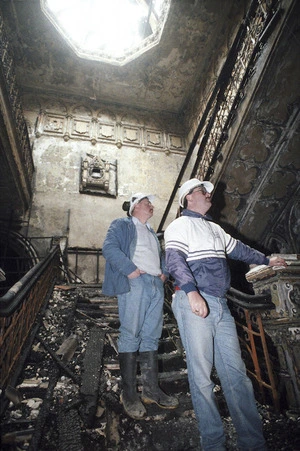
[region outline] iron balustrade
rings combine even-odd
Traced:
[[[3,82],[3,88],[6,92],[7,104],[7,108],[12,116],[15,131],[18,142],[18,148],[23,165],[23,175],[26,181],[26,186],[31,195],[31,183],[34,171],[34,166],[31,146],[21,101],[21,96],[16,81],[14,62],[10,47],[9,38],[5,29],[3,18],[0,13],[0,63],[1,61],[0,71]]]
[[[25,274],[16,284],[11,287],[5,295],[0,298],[0,386],[2,390],[9,384],[12,383],[12,378],[16,379],[16,368],[19,363],[23,348],[32,328],[38,314],[53,290],[55,281],[60,273],[60,248],[57,246],[50,251],[48,256],[38,263]]]
[[[271,402],[276,410],[280,412],[280,404],[277,379],[274,368],[276,364],[276,356],[272,355],[273,347],[269,337],[265,333],[263,323],[263,319],[269,316],[269,312],[275,308],[270,293],[255,295],[251,295],[243,293],[233,288],[230,288],[227,297],[236,324],[243,357],[246,365],[248,374],[254,383],[255,392],[259,394],[261,403],[268,403],[270,398],[267,394],[271,394]]]
[[[53,290],[54,284],[59,274],[63,273],[60,246],[54,246],[48,256],[37,264],[0,299],[0,386],[3,390],[9,384],[14,385],[13,379],[16,380],[16,365],[21,366],[20,360],[25,342],[29,335],[38,314]],[[228,301],[236,323],[243,356],[245,361],[248,373],[254,383],[256,393],[261,397],[260,401],[266,403],[270,399],[267,394],[271,394],[272,402],[276,410],[280,410],[277,379],[275,370],[276,360],[272,354],[272,345],[269,338],[265,333],[263,321],[275,307],[271,299],[271,294],[250,295],[231,288],[227,295]],[[69,248],[67,253],[74,253],[76,257],[92,253],[98,260],[102,254],[101,249],[92,249]],[[97,281],[99,277],[99,267],[97,263]],[[79,269],[77,261],[75,270]]]
[[[196,156],[190,176],[209,181],[214,172],[217,161],[223,158],[222,151],[230,133],[231,128],[236,119],[238,111],[247,94],[247,85],[257,69],[256,64],[262,52],[269,37],[273,31],[281,14],[280,2],[276,0],[253,0],[245,17],[241,24],[224,64],[217,79],[213,90],[208,100],[185,158],[161,221],[156,232],[163,231],[168,215],[185,172],[193,156]]]
[[[102,248],[73,247],[67,247],[68,267],[68,273],[67,275],[71,282],[76,283],[86,283],[83,279],[82,273],[85,265],[84,261],[87,257],[91,259],[89,264],[92,269],[94,277],[93,283],[99,284],[102,282],[103,276],[101,269],[102,265],[104,268],[104,258],[102,252]],[[71,255],[74,258],[70,259]]]

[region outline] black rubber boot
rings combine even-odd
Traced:
[[[148,352],[142,352],[139,354],[140,360],[140,366],[142,377],[143,388],[142,395],[142,401],[146,404],[156,403],[160,407],[166,409],[173,409],[177,408],[179,404],[177,398],[172,396],[169,396],[161,390],[158,384],[158,356],[157,351],[150,351]]]
[[[143,418],[146,414],[146,410],[139,397],[137,393],[136,386],[137,355],[136,351],[135,353],[119,353],[119,358],[120,368],[122,380],[122,386],[121,401],[123,405],[125,411],[128,416],[134,419],[138,420]]]

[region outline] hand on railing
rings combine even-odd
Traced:
[[[274,267],[285,267],[287,266],[287,262],[281,257],[279,256],[269,257],[269,265],[267,266]]]

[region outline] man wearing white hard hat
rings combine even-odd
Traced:
[[[220,415],[214,395],[214,385],[211,379],[213,365],[218,374],[230,414],[236,429],[238,446],[243,451],[249,450],[265,451],[266,447],[259,415],[256,406],[252,384],[246,373],[245,365],[242,359],[235,323],[227,304],[226,293],[230,286],[230,272],[227,262],[227,258],[244,261],[249,264],[282,265],[286,266],[286,262],[280,257],[268,258],[263,254],[230,236],[207,214],[212,204],[211,199],[214,187],[212,183],[194,178],[183,183],[179,190],[179,206],[183,209],[180,217],[176,219],[165,230],[166,267],[175,280],[176,288],[172,303],[172,308],[177,321],[182,341],[186,351],[188,375],[192,400],[199,427],[202,447],[203,451],[225,451],[226,440]]]
[[[164,393],[158,385],[158,343],[161,336],[163,323],[164,283],[168,275],[165,269],[164,257],[161,251],[159,240],[148,222],[153,215],[154,207],[152,203],[154,199],[153,195],[142,193],[133,194],[129,201],[123,203],[123,210],[127,211],[127,217],[114,220],[109,227],[103,246],[103,255],[106,260],[104,281],[102,288],[103,293],[112,296],[117,296],[120,322],[118,345],[119,359],[122,382],[122,393],[121,398],[125,412],[134,419],[142,419],[146,414],[146,410],[137,393],[137,361],[139,360],[143,384],[142,401],[146,404],[156,403],[160,407],[167,409],[175,409],[178,405],[178,400]]]

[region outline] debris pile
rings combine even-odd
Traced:
[[[147,406],[147,417],[140,421],[134,421],[126,416],[120,403],[120,375],[117,352],[118,320],[116,299],[104,297],[98,288],[61,286],[56,288],[40,321],[40,325],[21,377],[16,387],[7,387],[5,395],[11,401],[2,421],[1,446],[2,451],[20,450],[41,451],[65,450],[80,451],[114,450],[177,451],[189,450],[200,451],[199,433],[189,393],[184,355],[175,321],[170,310],[166,308],[163,335],[160,342],[160,385],[165,391],[178,397],[180,406],[174,411],[160,409],[154,405]],[[280,451],[295,451],[300,449],[298,440],[300,418],[296,415],[292,417],[274,412],[271,407],[258,405],[263,421],[265,434],[269,449]],[[228,451],[237,450],[235,432],[216,377],[216,394],[223,417],[223,421],[227,436]]]

